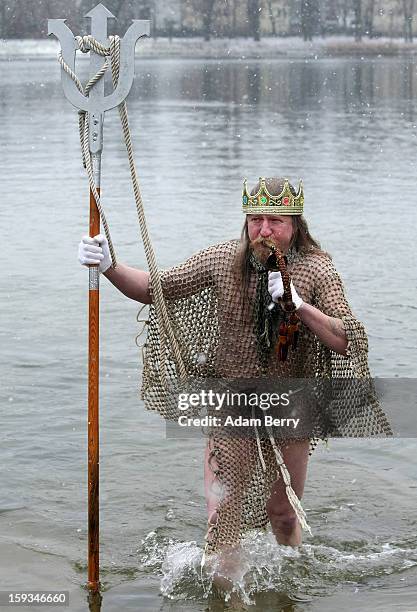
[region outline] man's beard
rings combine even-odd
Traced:
[[[267,238],[267,239],[260,236],[259,235],[256,239],[250,242],[250,247],[256,258],[265,268],[272,270],[277,270],[276,257],[273,251],[272,247],[275,247],[282,252],[281,248],[278,241]]]

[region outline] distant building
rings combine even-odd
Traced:
[[[395,37],[404,35],[404,13],[403,15],[402,5],[392,0],[375,0],[375,10],[373,24],[373,31],[374,35],[395,36]]]
[[[182,10],[183,0],[152,0],[152,13],[151,18],[153,31],[158,34],[172,34],[177,35],[182,33]]]
[[[204,18],[204,7],[209,3],[205,0],[181,0],[181,15],[182,29],[184,33],[190,35],[203,34],[205,30],[207,21],[210,21],[210,31],[213,36],[223,37],[232,36],[246,36],[248,32],[247,1],[243,2],[238,0],[214,0],[212,11],[206,20]]]
[[[264,34],[276,35],[280,36],[289,34],[291,29],[291,3],[286,0],[264,0],[261,13],[261,32]]]
[[[324,33],[333,34],[343,30],[344,25],[343,12],[341,4],[338,0],[321,0],[319,4],[320,26],[321,33],[326,32]]]

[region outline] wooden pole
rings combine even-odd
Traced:
[[[101,162],[101,155],[103,147],[103,125],[105,112],[120,105],[126,97],[132,85],[134,74],[135,45],[138,39],[149,35],[149,21],[134,20],[124,36],[120,62],[121,69],[117,84],[111,94],[105,96],[105,84],[102,71],[103,67],[103,59],[100,52],[90,47],[90,79],[92,83],[87,93],[77,82],[75,75],[75,53],[77,49],[72,31],[65,23],[65,19],[48,19],[48,35],[55,35],[61,43],[61,80],[66,98],[77,108],[88,113],[89,126],[89,153],[91,157],[93,176],[92,182],[100,194]],[[89,334],[88,365],[88,579],[87,586],[91,595],[98,594],[100,586],[99,579],[99,266],[89,266]],[[116,17],[100,2],[85,16],[91,20],[90,32],[93,39],[106,47],[109,43],[108,32],[108,20]],[[100,232],[100,217],[93,194],[90,188],[90,213],[89,234],[92,238]],[[99,600],[99,596],[91,598]]]
[[[88,344],[89,348],[88,355],[88,582],[87,586],[91,592],[99,592],[99,460],[99,286],[98,282],[99,276],[98,265],[91,265],[89,272],[90,277],[89,286],[89,337]],[[94,197],[90,188],[90,209],[89,234],[92,238],[100,232],[100,217]],[[99,194],[101,189],[97,188]]]

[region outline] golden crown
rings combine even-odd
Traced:
[[[271,195],[267,190],[265,178],[260,177],[259,180],[260,187],[257,193],[252,195],[248,192],[247,185],[247,179],[244,180],[242,199],[242,209],[245,214],[266,214],[289,215],[303,215],[304,194],[302,181],[300,180],[297,194],[295,196],[291,191],[289,181],[285,178],[283,189],[279,195]]]

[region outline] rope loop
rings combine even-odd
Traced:
[[[78,45],[79,50],[83,53],[86,53],[92,50],[97,54],[103,56],[110,56],[110,47],[106,47],[98,41],[91,35],[79,36],[79,35],[74,37]]]

